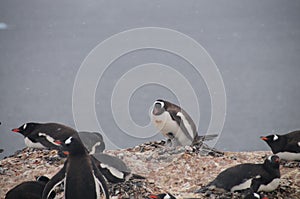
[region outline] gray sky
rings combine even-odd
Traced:
[[[299,85],[300,67],[300,26],[299,19],[300,1],[271,0],[263,1],[185,1],[184,5],[181,1],[104,1],[33,1],[1,0],[0,5],[0,75],[1,105],[0,147],[6,151],[1,156],[8,155],[25,146],[22,136],[9,131],[27,121],[37,121],[42,122],[55,121],[75,127],[72,110],[72,93],[76,75],[83,61],[91,51],[101,42],[115,34],[135,28],[150,27],[161,27],[178,31],[192,38],[204,47],[216,64],[223,80],[227,98],[227,109],[224,128],[216,147],[225,150],[268,150],[266,144],[259,140],[259,136],[276,132],[284,133],[300,127]],[[119,147],[129,147],[150,140],[163,139],[159,134],[143,139],[128,135],[121,130],[114,121],[111,109],[111,100],[112,90],[120,78],[135,66],[148,63],[160,63],[170,66],[181,73],[191,84],[196,94],[200,110],[199,135],[207,131],[211,117],[211,101],[207,86],[203,77],[195,72],[191,64],[174,54],[154,49],[142,49],[121,56],[110,65],[100,79],[95,94],[95,110],[104,134]],[[177,103],[178,93],[172,93],[169,89],[155,83],[142,86],[137,85],[137,89],[128,101],[131,115],[134,122],[141,126],[149,124],[149,109],[156,98],[163,98]],[[187,99],[186,104],[180,104],[193,116],[198,114]],[[178,78],[171,76],[163,77],[176,82]],[[190,96],[183,88],[180,95]],[[114,50],[120,46],[112,46]],[[106,53],[110,54],[110,47]]]

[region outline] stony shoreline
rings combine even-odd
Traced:
[[[203,194],[193,194],[193,192],[213,179],[221,171],[231,166],[242,163],[261,163],[266,156],[272,153],[268,151],[242,152],[225,152],[223,157],[203,156],[184,149],[178,150],[167,150],[158,143],[146,143],[133,148],[118,150],[108,150],[104,152],[106,153],[117,156],[121,159],[131,168],[132,172],[147,177],[147,180],[136,180],[121,184],[111,186],[111,191],[119,194],[113,198],[146,198],[151,193],[170,192],[178,198],[208,198]],[[0,191],[1,199],[4,199],[6,192],[10,189],[24,181],[34,180],[35,176],[44,175],[51,177],[62,167],[64,160],[58,158],[56,150],[42,150],[25,148],[11,156],[0,161]],[[281,186],[274,192],[263,194],[271,199],[274,198],[295,199],[300,198],[300,162],[296,162],[289,164],[281,165]],[[209,198],[239,198],[239,195],[227,193],[225,194],[211,194]]]

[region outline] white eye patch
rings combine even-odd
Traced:
[[[70,144],[72,141],[72,137],[69,137],[65,142],[65,144]]]
[[[25,130],[27,126],[27,124],[26,122],[23,126],[24,131]]]
[[[160,102],[161,106],[162,109],[164,106],[164,102]]]
[[[156,104],[160,104],[162,109],[164,106],[164,102],[159,101],[155,101],[154,106]]]
[[[260,197],[260,195],[256,193],[253,193],[253,195],[254,197],[259,199]]]
[[[278,140],[278,136],[276,135],[274,135],[273,140],[274,141]]]
[[[271,163],[272,160],[272,156],[269,156],[268,159]]]

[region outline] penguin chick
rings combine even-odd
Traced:
[[[108,189],[104,178],[98,169],[94,161],[88,153],[86,149],[79,138],[72,136],[65,140],[57,140],[54,142],[61,146],[63,151],[68,155],[67,159],[64,164],[63,168],[48,182],[44,190],[42,199],[49,199],[49,193],[58,185],[63,182],[65,187],[64,192],[65,199],[80,199],[84,198],[91,199],[98,199],[102,193],[106,199],[110,198],[109,197]]]

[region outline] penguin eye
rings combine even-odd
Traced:
[[[66,145],[69,145],[72,141],[72,137],[69,137],[65,142]]]
[[[274,141],[278,140],[278,136],[276,135],[273,136],[273,141]]]
[[[27,126],[27,124],[26,122],[23,126],[24,131],[25,130]]]

